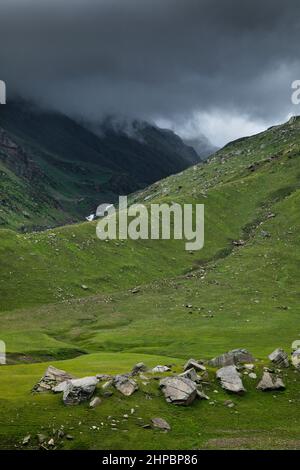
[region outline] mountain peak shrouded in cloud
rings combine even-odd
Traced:
[[[7,82],[8,99],[16,94],[71,115],[80,115],[85,119],[98,121],[107,115],[124,116],[128,118],[156,122],[164,120],[185,139],[186,123],[194,119],[196,123],[202,123],[199,134],[204,133],[212,143],[219,146],[236,137],[252,133],[285,119],[288,114],[298,112],[291,103],[291,82],[299,77],[299,30],[300,4],[295,0],[290,0],[284,4],[280,0],[250,1],[229,0],[225,2],[217,0],[83,0],[67,0],[63,2],[56,0],[2,0],[0,8],[0,47],[1,79]]]

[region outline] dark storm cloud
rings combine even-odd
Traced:
[[[70,113],[76,113],[95,118],[107,113],[150,119],[162,119],[179,125],[198,113],[227,113],[247,115],[250,120],[275,121],[291,111],[290,90],[291,81],[300,78],[299,57],[300,29],[300,1],[294,0],[184,0],[2,0],[0,7],[0,78],[6,80],[9,90]]]

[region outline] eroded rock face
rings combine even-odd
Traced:
[[[92,397],[98,383],[98,379],[95,377],[87,377],[79,379],[71,380],[67,383],[63,395],[63,400],[64,404],[69,405],[76,405],[88,400]]]
[[[233,366],[227,366],[222,368],[217,371],[217,377],[221,382],[221,384],[222,388],[232,393],[241,394],[243,394],[246,390],[242,382],[240,375],[237,370],[236,367],[232,365]]]
[[[206,371],[206,367],[202,364],[193,359],[191,359],[185,364],[184,369],[184,371],[186,371],[193,368],[196,371],[202,372]]]
[[[54,389],[57,385],[72,379],[75,378],[66,372],[66,371],[58,369],[53,366],[50,365],[47,369],[44,375],[36,385],[34,386],[33,391],[36,392],[41,392],[50,391]]]
[[[187,406],[191,404],[195,399],[197,395],[197,388],[195,383],[189,379],[184,377],[168,377],[160,380],[160,386],[165,396],[167,402],[172,403],[178,405]]]
[[[114,379],[113,383],[114,387],[124,395],[127,396],[131,396],[137,389],[138,391],[138,386],[136,382],[133,379],[126,375],[117,375]]]
[[[236,349],[223,354],[209,361],[209,365],[213,367],[224,367],[232,365],[237,365],[247,363],[251,363],[255,362],[255,360],[251,354],[250,352],[249,352],[245,349]]]
[[[300,371],[300,348],[298,349],[292,353],[292,363],[295,368]]]
[[[269,391],[284,390],[285,386],[281,378],[277,377],[276,375],[271,373],[267,371],[265,371],[262,378],[257,387],[257,390],[265,391]]]
[[[289,361],[288,354],[282,349],[278,348],[269,355],[269,358],[271,362],[280,368],[288,368],[289,366]]]

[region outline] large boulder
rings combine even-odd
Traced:
[[[280,368],[288,368],[289,366],[289,358],[287,353],[282,349],[278,348],[269,355],[269,358],[271,362]]]
[[[243,384],[239,373],[234,365],[230,365],[232,366],[227,366],[222,368],[218,370],[216,375],[219,380],[221,381],[221,385],[223,389],[232,393],[241,394],[245,392],[246,390]]]
[[[63,400],[64,404],[69,405],[76,405],[88,400],[92,397],[98,383],[98,378],[94,377],[87,377],[79,379],[71,380],[66,385],[63,395]]]
[[[136,382],[131,378],[127,375],[118,375],[114,378],[113,383],[114,387],[124,395],[127,396],[131,396],[137,389],[138,391],[138,386]]]
[[[300,371],[300,348],[298,349],[292,353],[292,363],[295,368]]]
[[[281,378],[267,371],[265,371],[261,380],[257,386],[257,389],[263,391],[274,391],[281,390],[285,389],[285,386]]]
[[[197,395],[197,388],[195,383],[191,380],[187,378],[183,377],[168,377],[161,380],[159,385],[163,392],[165,396],[167,402],[172,403],[178,405],[187,406],[191,404],[195,399]]]
[[[47,369],[44,375],[37,384],[33,387],[33,392],[41,392],[50,391],[54,389],[57,385],[69,380],[73,379],[74,377],[67,373],[66,371],[58,369],[53,366],[50,365]]]
[[[219,356],[209,361],[208,364],[213,367],[223,367],[248,363],[252,363],[256,361],[255,360],[251,353],[249,352],[245,349],[237,349],[230,351]]]

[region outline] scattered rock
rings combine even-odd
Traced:
[[[66,436],[67,441],[68,440],[73,440],[74,438],[72,435],[68,434]]]
[[[186,371],[193,368],[194,369],[197,371],[201,371],[202,372],[206,371],[206,367],[202,364],[193,359],[191,359],[185,364],[184,369],[184,371]]]
[[[245,392],[246,391],[241,380],[240,375],[237,370],[235,366],[231,365],[233,366],[227,366],[222,368],[218,370],[216,375],[219,380],[221,380],[221,386],[227,391],[234,393],[241,394]]]
[[[55,445],[54,439],[52,438],[48,441],[48,445],[52,447]]]
[[[295,368],[300,371],[300,349],[298,349],[292,353],[292,363]]]
[[[142,372],[146,372],[147,370],[147,366],[142,362],[141,362],[137,364],[133,367],[131,374],[134,376],[137,375]]]
[[[265,371],[262,378],[257,387],[258,390],[267,391],[272,391],[281,390],[285,389],[285,386],[281,378],[277,377],[276,375],[269,372]]]
[[[113,383],[114,387],[124,395],[127,396],[131,396],[137,389],[138,391],[138,386],[136,382],[132,379],[125,375],[117,375],[114,379]]]
[[[195,399],[197,395],[197,389],[195,383],[189,379],[182,377],[168,377],[160,380],[160,386],[165,396],[167,402],[179,405],[187,406],[191,404]]]
[[[88,290],[88,286],[86,285],[81,285],[81,288],[84,290]]]
[[[249,375],[249,378],[253,379],[257,379],[257,375],[255,373],[251,372],[252,373],[249,373],[248,377]]]
[[[152,369],[151,372],[154,373],[163,373],[167,372],[171,370],[168,366],[157,365],[157,366]]]
[[[184,377],[189,379],[196,383],[200,381],[201,381],[201,379],[197,374],[195,369],[193,368],[186,370],[185,372],[179,375],[179,377]]]
[[[166,431],[170,431],[171,429],[170,424],[169,426],[168,422],[161,418],[153,418],[152,420],[151,418],[152,427],[155,428],[160,429]]]
[[[219,356],[209,361],[209,365],[213,367],[224,367],[232,365],[237,365],[245,363],[251,363],[255,362],[255,360],[251,354],[245,349],[236,349],[231,351],[230,351]]]
[[[197,394],[197,398],[201,399],[202,400],[209,400],[210,398],[206,395],[202,389],[201,387],[200,389],[198,385]]]
[[[28,445],[31,439],[31,435],[28,435],[24,437],[22,441],[22,444],[23,446]]]
[[[58,384],[72,379],[75,378],[63,370],[58,369],[53,366],[50,365],[47,369],[44,375],[40,380],[34,387],[32,391],[35,392],[42,392],[49,391],[56,387]]]
[[[101,404],[101,399],[98,397],[94,397],[91,401],[89,405],[90,408],[95,408]]]
[[[269,356],[270,361],[275,364],[279,367],[288,368],[289,366],[289,361],[288,354],[282,349],[279,348],[274,351]]]
[[[66,380],[68,381],[65,381],[59,384],[51,390],[55,393],[61,393],[65,391],[69,382],[70,382],[70,380]]]
[[[249,371],[253,371],[255,367],[255,365],[253,364],[244,364],[243,368],[244,366],[244,370],[245,369]]]
[[[224,402],[224,406],[228,407],[229,408],[234,408],[236,406],[234,402],[230,400],[225,400]]]
[[[39,433],[38,432],[37,437],[36,435],[39,444],[43,444],[47,439],[47,436],[45,434]]]
[[[65,405],[76,405],[81,403],[90,399],[93,394],[98,383],[97,377],[86,377],[79,379],[75,379],[68,382],[67,386],[64,391],[63,396],[63,401]]]

